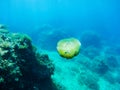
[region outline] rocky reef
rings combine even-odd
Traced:
[[[4,25],[0,25],[0,90],[55,90],[54,84],[52,83],[51,78],[52,73],[53,75],[54,67],[51,60],[49,58],[47,54],[42,54],[38,53],[35,47],[31,44],[31,40],[28,36],[24,34],[14,33],[10,33]]]

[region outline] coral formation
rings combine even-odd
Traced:
[[[60,55],[65,58],[70,59],[68,58],[72,58],[77,55],[78,55],[80,50],[81,44],[79,40],[74,38],[66,38],[68,39],[63,39],[58,42],[57,45],[57,50]]]
[[[54,67],[51,61],[47,55],[45,55],[41,54],[36,51],[35,50],[32,44],[30,39],[27,35],[16,33],[3,32],[6,30],[3,26],[0,26],[0,90],[51,90],[49,89],[54,90],[54,85],[51,80],[51,78],[50,78],[53,73],[54,69]]]

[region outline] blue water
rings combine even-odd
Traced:
[[[66,69],[66,73],[68,73],[68,77],[66,74],[66,79],[64,82],[66,89],[64,90],[80,90],[79,88],[85,88],[81,90],[119,90],[120,90],[120,74],[118,74],[120,70],[120,65],[119,67],[120,61],[120,56],[119,58],[120,50],[120,37],[119,39],[120,31],[120,1],[118,0],[1,0],[0,3],[0,24],[4,24],[8,27],[10,32],[25,33],[29,35],[32,39],[33,44],[37,46],[37,47],[41,49],[46,50],[49,52],[51,58],[58,60],[61,66],[64,62],[67,68],[68,67],[67,62],[61,61],[62,58],[56,55],[56,43],[61,39],[69,37],[73,37],[78,38],[81,42],[83,48],[82,48],[81,52],[84,56],[84,58],[88,58],[91,60],[96,59],[94,58],[98,56],[101,58],[105,58],[105,64],[109,67],[107,68],[113,68],[109,70],[108,70],[107,74],[102,75],[104,74],[102,73],[106,73],[106,66],[104,65],[103,64],[104,68],[100,68],[100,70],[91,70],[90,68],[90,76],[92,72],[94,76],[95,75],[97,74],[99,78],[98,83],[99,89],[94,89],[94,87],[91,89],[85,89],[88,88],[92,88],[88,85],[86,85],[85,81],[84,81],[79,84],[75,81],[74,85],[70,88],[69,83],[67,83],[68,79],[72,78],[72,75]],[[81,61],[81,57],[80,55],[73,59],[72,58],[72,63],[77,62],[79,62],[79,58],[81,63],[85,63]],[[89,48],[89,45],[92,46],[91,44],[95,44],[93,46],[98,44],[102,47],[94,47],[98,49],[97,50],[93,50],[93,48]],[[59,82],[59,78],[62,78],[62,76],[58,77],[56,71],[56,76],[54,76],[55,80]],[[52,58],[51,52],[55,52],[56,58]],[[96,52],[101,54],[99,55],[94,55]],[[90,55],[86,52],[92,52],[92,56],[90,53]],[[65,71],[60,72],[64,75]],[[90,61],[91,65],[95,63]],[[61,67],[61,70],[63,70],[65,67]],[[115,83],[110,84],[113,80]],[[88,40],[93,36],[92,40]],[[88,41],[87,47],[85,47],[85,46]],[[115,71],[115,74],[110,73]],[[102,83],[103,87],[99,85]],[[82,66],[86,66],[87,65],[83,64]],[[86,34],[86,32],[90,34],[91,35]],[[85,68],[89,69],[89,66]],[[78,74],[78,71],[74,73]],[[86,35],[85,38],[82,36]],[[98,37],[99,39],[94,39]],[[109,77],[107,76],[111,75],[111,77]],[[73,88],[77,88],[78,89],[73,89]],[[91,42],[93,41],[95,40],[95,42]],[[59,64],[55,64],[58,65],[59,68]],[[109,58],[109,60],[107,59],[106,58]],[[113,79],[110,81],[111,78]]]

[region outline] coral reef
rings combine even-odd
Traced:
[[[0,26],[0,90],[51,90],[49,89],[53,90],[55,89],[54,85],[51,80],[51,78],[50,78],[53,73],[54,69],[54,67],[51,60],[49,59],[48,55],[44,54],[44,55],[37,52],[34,47],[31,43],[31,42],[30,38],[26,35],[17,33],[10,33],[5,31],[7,31],[5,27],[4,29],[4,26]]]

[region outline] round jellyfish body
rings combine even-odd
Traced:
[[[78,55],[80,50],[81,44],[79,40],[75,38],[68,38],[60,40],[57,44],[57,50],[60,55],[61,56],[65,58],[70,59],[77,55]]]

